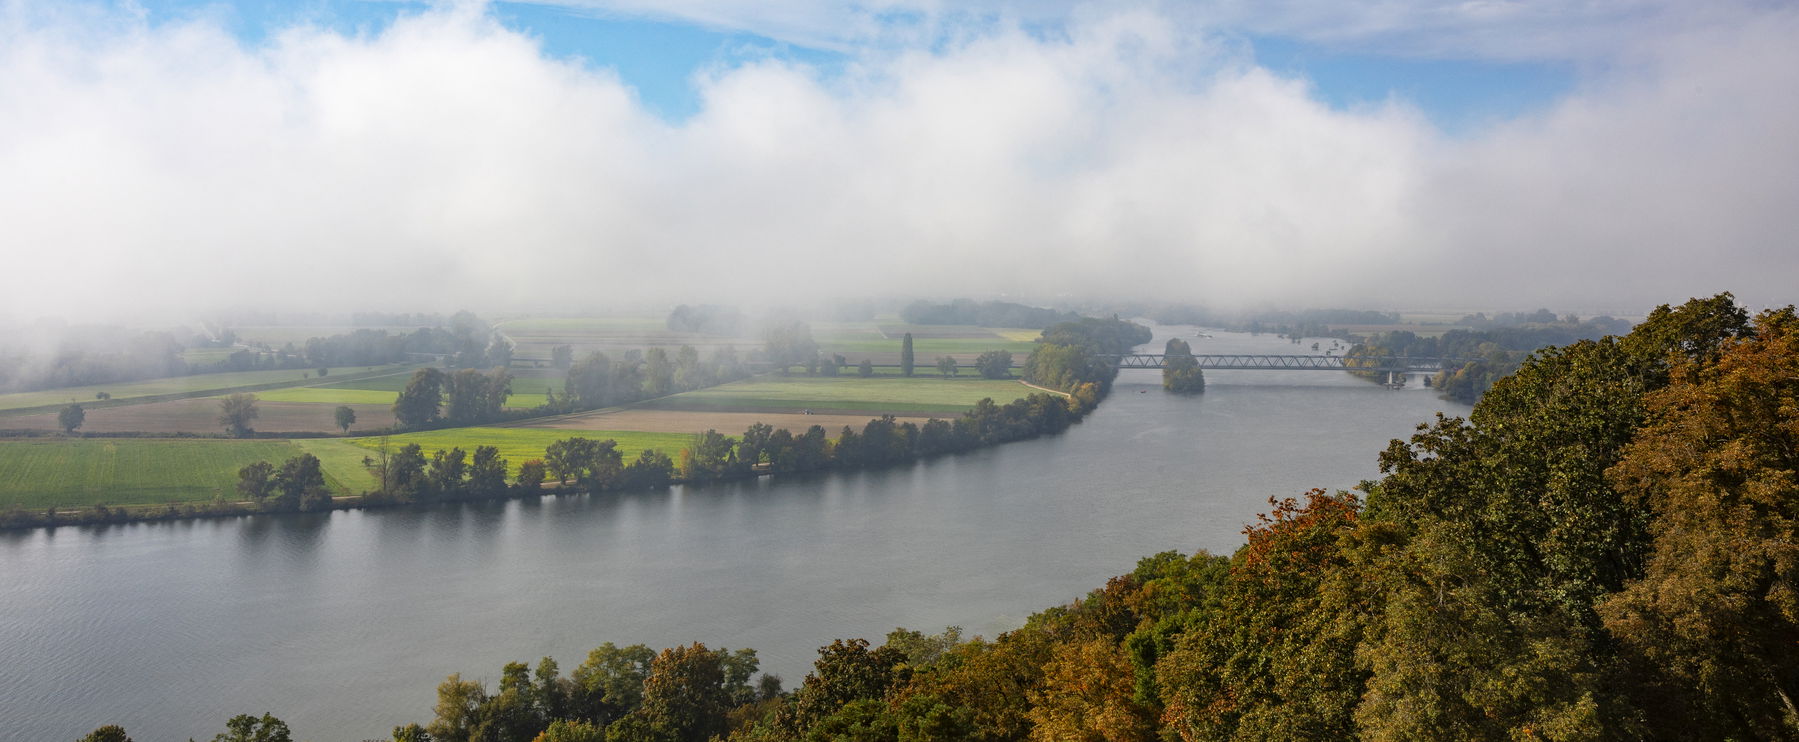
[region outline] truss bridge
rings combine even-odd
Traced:
[[[1201,370],[1329,371],[1355,371],[1397,373],[1432,373],[1446,368],[1455,369],[1468,362],[1464,359],[1421,357],[1371,356],[1270,355],[1259,354],[1193,354]],[[1121,354],[1097,356],[1120,369],[1164,369],[1166,358],[1165,354]]]

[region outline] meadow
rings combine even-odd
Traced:
[[[1033,390],[1016,381],[964,377],[945,379],[933,374],[925,377],[864,379],[856,376],[823,377],[765,376],[670,396],[638,405],[645,409],[742,411],[746,410],[797,411],[807,409],[865,413],[872,417],[887,413],[900,413],[956,415],[988,397],[1002,404],[1027,395]]]
[[[62,405],[70,402],[95,403],[97,393],[106,392],[113,402],[167,395],[191,395],[212,392],[225,393],[235,389],[275,384],[301,385],[318,382],[317,369],[286,369],[202,374],[110,384],[70,387],[40,391],[0,394],[0,412]],[[329,369],[329,376],[378,372],[387,367],[344,367]],[[402,385],[405,376],[399,375]]]
[[[190,439],[44,439],[0,439],[0,507],[43,508],[53,506],[121,505],[212,500],[220,495],[235,501],[238,469],[257,460],[278,464],[309,449],[307,444],[335,442],[317,441]],[[360,453],[352,458],[325,446],[317,446],[332,457],[321,456],[329,484],[342,495],[365,489],[369,480],[360,465]]]

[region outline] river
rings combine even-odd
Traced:
[[[72,740],[105,723],[121,723],[138,740],[210,739],[232,714],[273,712],[309,741],[383,739],[397,723],[430,721],[435,685],[453,671],[494,684],[504,662],[554,656],[567,673],[602,641],[663,647],[688,642],[758,649],[764,669],[797,684],[820,646],[839,636],[878,639],[897,625],[932,632],[951,624],[988,637],[1018,625],[1032,612],[1071,600],[1132,568],[1137,558],[1164,550],[1231,552],[1269,497],[1297,496],[1312,487],[1347,488],[1376,475],[1377,451],[1438,411],[1460,416],[1468,410],[1419,387],[1396,392],[1334,372],[1211,371],[1206,394],[1182,399],[1162,392],[1157,371],[1125,371],[1099,410],[1065,434],[887,470],[736,483],[666,492],[450,506],[420,511],[358,511],[0,533],[0,740]],[[1311,353],[1280,338],[1229,333],[1197,339],[1193,328],[1161,327],[1150,351],[1175,334],[1191,339],[1195,352]]]

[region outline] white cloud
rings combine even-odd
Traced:
[[[716,71],[702,81],[702,111],[681,125],[655,118],[612,73],[549,59],[533,41],[469,7],[406,16],[379,34],[358,36],[294,27],[251,49],[205,21],[148,28],[135,19],[20,12],[0,13],[0,236],[9,269],[0,276],[0,310],[29,315],[241,305],[421,308],[579,306],[622,301],[779,301],[877,294],[1117,294],[1197,301],[1395,306],[1407,303],[1635,307],[1721,289],[1790,302],[1799,203],[1799,61],[1792,13],[1768,12],[1756,24],[1663,37],[1615,75],[1593,79],[1549,112],[1467,139],[1446,140],[1404,103],[1344,112],[1319,103],[1305,84],[1255,67],[1166,15],[1141,11],[1092,16],[1055,42],[1004,29],[944,47],[868,56],[828,80],[804,67],[772,59]]]

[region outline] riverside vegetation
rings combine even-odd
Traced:
[[[757,677],[754,653],[690,645],[661,651],[602,645],[566,678],[553,660],[505,666],[497,692],[455,675],[438,688],[434,719],[394,729],[393,739],[515,742],[585,740],[985,740],[1468,739],[1473,740],[1790,739],[1799,734],[1799,595],[1799,368],[1799,318],[1791,307],[1751,318],[1727,294],[1657,310],[1630,334],[1540,351],[1494,385],[1466,419],[1442,417],[1380,453],[1382,477],[1357,493],[1315,491],[1271,503],[1234,556],[1157,554],[1079,600],[1035,614],[1021,628],[990,639],[897,630],[878,646],[857,638],[821,647],[814,671],[788,692],[777,678]]]
[[[410,429],[446,433],[457,439],[487,431],[492,437],[546,439],[544,458],[510,463],[492,443],[477,442],[426,451],[415,433],[391,450],[382,438],[357,440],[370,453],[361,462],[374,485],[355,496],[337,497],[346,485],[327,474],[334,467],[319,456],[341,457],[340,447],[303,448],[283,461],[255,460],[243,464],[234,483],[219,484],[216,460],[210,457],[209,477],[219,495],[209,502],[172,503],[146,508],[96,507],[60,512],[52,501],[44,511],[15,507],[0,513],[0,527],[27,527],[408,504],[540,495],[547,491],[542,474],[558,464],[555,450],[578,452],[563,470],[576,475],[551,479],[549,492],[597,492],[810,471],[884,466],[1059,432],[1090,412],[1108,390],[1116,370],[1096,357],[1148,340],[1148,329],[1121,320],[1084,319],[1047,328],[1025,363],[1025,380],[1062,392],[1034,394],[1000,405],[988,397],[957,417],[914,423],[883,414],[857,429],[846,426],[834,434],[817,425],[797,432],[757,423],[736,439],[711,430],[691,437],[631,433],[622,448],[617,439],[561,438],[552,430],[462,427],[549,413],[574,413],[712,385],[746,375],[729,347],[703,362],[691,347],[671,355],[659,348],[615,361],[598,351],[568,365],[563,393],[552,393],[539,411],[507,411],[503,405],[513,382],[509,371],[419,369],[410,376],[394,404],[395,417]],[[840,365],[823,360],[804,325],[794,324],[772,334],[769,353],[783,369],[798,365],[819,376],[823,367]],[[233,396],[226,408],[240,411],[228,424],[235,435],[249,435],[254,400]],[[981,371],[991,376],[1011,357],[1002,351],[989,356]],[[684,445],[655,448],[641,443],[673,439]],[[308,472],[305,482],[280,475],[289,472]],[[908,387],[927,380],[895,379],[891,383]],[[627,465],[622,456],[634,447],[638,457]],[[286,442],[266,450],[294,450]]]

